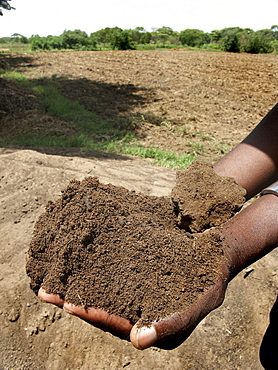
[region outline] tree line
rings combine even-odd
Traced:
[[[180,32],[176,32],[169,27],[154,28],[151,32],[146,31],[143,27],[137,27],[133,29],[124,30],[118,27],[101,29],[88,35],[86,32],[79,30],[70,31],[66,30],[59,36],[53,36],[41,37],[38,35],[34,35],[28,39],[22,35],[15,33],[9,38],[0,38],[0,43],[14,42],[29,43],[32,51],[49,50],[100,50],[111,49],[116,50],[141,49],[171,48],[190,47],[211,50],[219,50],[236,53],[243,52],[256,54],[278,52],[278,24],[268,29],[254,31],[249,28],[231,27],[220,30],[214,30],[208,33],[198,29],[186,29]]]

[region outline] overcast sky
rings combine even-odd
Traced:
[[[59,35],[65,30],[72,30],[79,29],[89,34],[103,28],[117,26],[123,29],[133,29],[138,26],[143,27],[149,32],[155,27],[167,26],[178,32],[190,28],[194,28],[209,32],[215,29],[238,26],[244,28],[250,28],[254,30],[265,29],[278,24],[278,0],[231,0],[227,1],[219,0],[100,0],[96,1],[80,0],[50,0],[46,1],[32,0],[13,0],[9,3],[17,10],[3,11],[4,15],[0,19],[0,37],[10,36],[14,33],[19,33],[27,37],[36,34],[41,36],[54,35]]]

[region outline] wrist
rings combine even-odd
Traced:
[[[266,188],[262,190],[260,195],[262,196],[268,194],[272,194],[278,196],[278,181],[275,182]]]
[[[231,280],[236,274],[249,265],[262,257],[273,249],[278,245],[278,218],[273,215],[278,215],[278,197],[272,194],[267,194],[252,203],[223,225],[221,231],[221,235],[223,239],[224,249],[230,273]]]

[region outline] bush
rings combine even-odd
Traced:
[[[243,45],[243,50],[248,53],[256,54],[263,53],[269,53],[273,52],[273,46],[271,45],[271,41],[265,39],[258,34],[254,33],[253,33],[249,35],[248,36]]]
[[[270,42],[271,46],[277,55],[278,53],[278,40],[274,40],[276,41],[272,41]]]
[[[118,50],[124,50],[135,49],[135,45],[133,41],[131,41],[131,37],[130,36],[129,31],[125,30],[116,30],[110,37],[111,47],[112,45],[113,50],[117,49]]]
[[[46,39],[46,37],[35,36],[31,38],[31,49],[32,51],[43,50],[50,50],[50,47]]]
[[[228,35],[223,39],[222,44],[222,49],[225,51],[229,52],[233,52],[237,53],[240,52],[240,44],[238,35],[235,33]]]
[[[38,50],[59,50],[63,49],[82,50],[95,50],[97,45],[93,37],[89,37],[85,32],[78,30],[73,31],[66,31],[60,36],[52,36],[50,35],[46,37],[34,36],[31,39],[31,50],[35,51]]]
[[[85,31],[76,30],[74,31],[66,31],[61,35],[62,43],[64,49],[83,50],[92,50],[96,48],[96,43],[93,38],[89,38]]]
[[[209,43],[210,39],[208,35],[202,31],[197,29],[186,29],[180,33],[179,39],[183,45],[192,46],[192,47],[201,46],[207,43]]]

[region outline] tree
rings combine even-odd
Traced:
[[[239,37],[236,33],[232,33],[232,34],[225,36],[225,38],[221,41],[223,42],[223,46],[222,47],[224,51],[237,53],[240,52],[240,46]]]
[[[27,44],[28,42],[28,38],[18,33],[14,33],[11,37],[15,42],[20,43]]]
[[[209,38],[208,34],[203,32],[203,31],[196,29],[187,29],[185,30],[180,32],[180,36],[179,38],[181,42],[183,45],[192,46],[192,47],[204,45],[204,44],[209,42]]]
[[[62,43],[64,49],[83,50],[90,50],[94,49],[96,46],[96,44],[92,37],[89,38],[86,32],[79,30],[76,30],[72,31],[66,31],[61,35]]]
[[[163,27],[157,29],[156,32],[160,33],[161,34],[171,35],[175,32],[171,29],[173,28],[163,26]]]
[[[271,40],[268,39],[261,36],[261,33],[257,31],[249,35],[248,36],[244,43],[243,48],[245,52],[253,54],[266,53],[270,53],[273,51],[273,47],[271,44]]]
[[[118,29],[118,30],[114,32],[111,36],[111,45],[113,49],[122,50],[135,49],[135,47],[134,43],[131,38],[129,31],[127,30]]]
[[[149,44],[151,42],[152,38],[152,34],[150,32],[146,32],[142,34],[140,39],[140,43],[143,44]]]
[[[278,41],[278,25],[273,25],[271,28],[271,30],[276,41],[277,39]]]
[[[144,32],[146,32],[143,27],[136,27],[135,29],[129,30],[129,35],[130,33],[131,40],[137,44],[141,43],[141,38]]]
[[[140,26],[139,26],[135,28],[135,31],[142,32],[146,32],[145,28]]]
[[[256,31],[256,35],[257,35],[262,38],[268,41],[276,40],[275,39],[275,31],[273,31],[273,29],[263,29],[261,30]],[[275,27],[274,29],[275,30]]]
[[[122,31],[119,27],[115,27],[113,28],[105,27],[107,28],[103,29],[97,31],[93,33],[91,33],[90,37],[95,39],[98,44],[109,44],[111,41],[111,37],[117,30]]]
[[[153,32],[153,37],[154,41],[159,42],[164,46],[167,45],[165,44],[170,42],[171,35],[172,36],[175,32],[171,29],[173,28],[162,26],[164,27],[158,28]]]
[[[41,37],[37,35],[30,37],[31,46],[31,50],[52,50],[54,49],[59,50],[63,49],[78,50],[95,50],[97,45],[93,37],[89,37],[84,31],[77,30],[73,31],[64,31],[62,35],[56,36],[49,35],[46,37]]]
[[[0,0],[0,15],[2,16],[3,14],[2,9],[9,10],[14,9],[16,8],[14,8],[8,3],[12,0]]]
[[[35,51],[38,50],[50,50],[50,46],[48,42],[46,37],[40,37],[39,35],[35,35],[30,38],[31,44],[31,50]]]
[[[222,31],[220,30],[214,30],[210,33],[211,41],[214,42],[218,42],[222,37]]]

